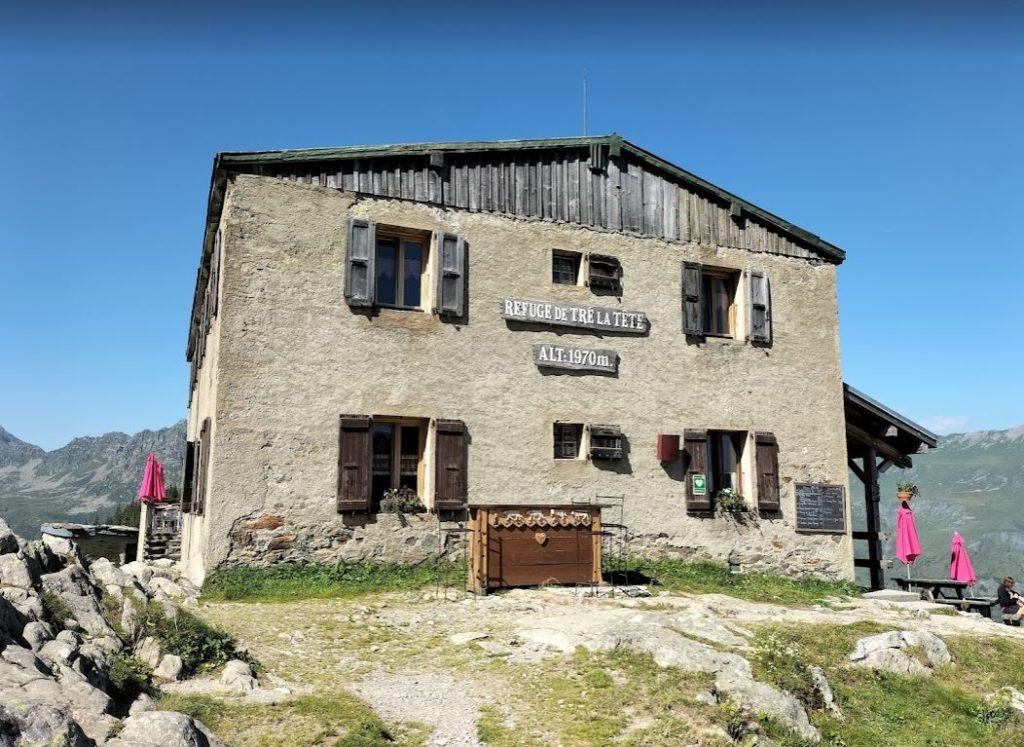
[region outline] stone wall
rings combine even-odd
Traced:
[[[223,562],[256,562],[265,553],[276,559],[363,557],[358,545],[398,549],[394,542],[367,539],[390,519],[352,527],[335,510],[340,413],[462,420],[467,425],[469,501],[473,503],[564,503],[607,495],[626,495],[625,520],[641,548],[690,548],[703,557],[741,559],[740,565],[852,578],[852,539],[847,535],[803,535],[794,530],[794,482],[848,484],[839,354],[835,265],[742,250],[596,232],[581,227],[451,210],[255,176],[239,176],[229,185],[222,220],[223,283],[214,372],[203,371],[204,413],[216,413],[207,516],[192,526],[185,557],[194,580]],[[469,264],[468,314],[464,324],[445,323],[428,311],[379,310],[357,314],[343,302],[346,228],[350,216],[423,231],[452,231],[467,239]],[[680,433],[690,427],[749,433],[741,466],[745,498],[756,501],[753,431],[772,431],[778,439],[782,510],[752,527],[736,528],[727,518],[690,515],[685,508],[685,475],[655,458],[657,433]],[[736,339],[711,338],[693,345],[681,331],[680,264],[685,259],[741,272],[738,318],[747,319],[745,278],[753,268],[766,272],[771,282],[774,339],[770,347],[749,344],[742,321]],[[506,297],[582,303],[646,312],[652,326],[646,336],[543,330],[502,320],[499,302]],[[625,437],[626,457],[618,463],[552,459],[552,422],[620,424]],[[596,296],[588,287],[551,284],[552,249],[613,255],[623,263],[623,296]],[[550,375],[533,363],[532,344],[543,342],[614,349],[621,358],[618,376]],[[234,539],[243,522],[267,515],[281,517],[285,523],[241,543]],[[433,493],[432,430],[428,432],[423,498],[429,503]]]
[[[458,522],[439,521],[433,515],[381,513],[373,516],[339,516],[332,521],[320,522],[293,521],[282,514],[261,514],[238,519],[230,534],[230,550],[220,567],[245,566],[263,567],[279,563],[323,563],[372,561],[397,563],[414,566],[438,560],[455,559],[462,556],[465,542]]]

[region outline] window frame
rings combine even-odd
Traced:
[[[743,472],[744,459],[748,438],[748,433],[744,431],[724,430],[709,430],[707,432],[707,476],[709,493],[713,497],[722,489],[729,487],[736,493],[745,497],[744,491],[745,483]],[[729,438],[735,458],[735,466],[736,484],[731,486],[721,485],[725,473],[723,469],[721,441],[725,436]]]
[[[432,253],[432,238],[429,232],[379,224],[376,228],[374,247],[375,262],[374,293],[374,305],[381,308],[409,311],[425,311],[429,306],[429,264]],[[385,303],[380,300],[381,287],[379,269],[379,251],[382,240],[389,240],[397,242],[395,266],[396,303]],[[418,243],[421,247],[420,270],[419,278],[420,286],[419,304],[414,306],[401,303],[404,299],[406,282],[404,272],[406,248],[407,243]]]
[[[579,461],[584,453],[583,443],[584,425],[580,423],[556,421],[553,425],[552,430],[552,459],[555,461]],[[573,437],[575,441],[575,454],[572,456],[563,456],[559,450],[560,444],[563,448],[566,444],[566,439],[564,433],[560,437],[559,430],[572,429]]]
[[[374,430],[379,426],[391,427],[391,451],[389,464],[390,490],[401,486],[401,428],[406,427],[418,428],[416,483],[415,491],[421,503],[425,504],[426,480],[427,434],[430,419],[405,417],[372,415],[370,421],[370,482],[369,513],[379,512],[379,500],[373,496],[374,463],[373,436]]]
[[[583,254],[569,250],[553,249],[551,257],[551,284],[558,286],[580,286],[582,282]],[[559,259],[572,261],[573,265],[573,278],[572,282],[562,282],[556,278],[557,269],[555,261]]]
[[[730,339],[737,339],[737,297],[739,288],[741,271],[724,268],[701,266],[701,291],[703,298],[702,318],[703,336]],[[727,282],[727,290],[729,303],[727,313],[727,331],[713,330],[714,308],[713,306],[715,295],[712,291],[715,280]]]

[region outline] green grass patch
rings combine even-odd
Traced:
[[[687,562],[672,558],[638,558],[630,561],[629,568],[650,577],[667,590],[698,594],[719,593],[758,602],[771,602],[783,604],[815,604],[828,597],[860,596],[860,587],[851,582],[802,579],[767,573],[733,573],[725,565],[709,562]]]
[[[49,590],[44,590],[40,592],[39,596],[43,609],[44,620],[54,626],[57,631],[63,630],[65,621],[74,616],[70,609],[61,597]]]
[[[750,657],[757,678],[792,692],[805,704],[812,721],[822,732],[823,744],[838,747],[957,747],[968,744],[995,747],[1020,741],[1024,734],[1024,726],[1013,719],[1005,703],[985,703],[984,696],[1005,685],[1024,686],[1024,644],[1013,640],[951,636],[946,642],[957,664],[936,669],[931,678],[906,678],[848,666],[848,657],[858,638],[890,629],[869,622],[843,626],[765,626],[757,631]],[[823,711],[810,683],[808,668],[817,665],[826,672],[846,721],[831,720]],[[803,742],[770,723],[765,724],[766,733],[781,744],[802,747]]]
[[[395,737],[369,707],[348,693],[336,692],[330,694],[301,696],[276,704],[248,704],[219,700],[208,696],[192,695],[166,695],[159,700],[159,707],[163,710],[183,712],[201,721],[223,740],[232,745],[252,747],[392,747],[396,744],[413,745],[422,743],[421,735],[417,734],[411,738]]]
[[[142,693],[152,694],[152,669],[140,660],[123,653],[113,653],[110,658],[110,664],[107,672],[108,686],[107,691],[116,704],[123,707],[128,707]]]
[[[267,602],[317,598],[350,598],[370,593],[385,591],[414,590],[431,584],[457,570],[461,573],[462,565],[452,564],[417,566],[365,562],[328,565],[310,564],[292,564],[271,566],[267,568],[234,568],[215,571],[206,580],[203,587],[203,598],[207,601],[254,601]]]

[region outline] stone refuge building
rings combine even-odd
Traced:
[[[183,509],[182,559],[194,581],[221,565],[379,557],[414,562],[446,548],[440,529],[464,518],[467,503],[567,503],[622,495],[631,553],[656,552],[724,560],[737,567],[851,578],[854,569],[838,332],[836,272],[845,255],[839,248],[613,135],[539,140],[426,144],[218,154],[215,158],[187,352],[192,365]],[[400,487],[415,491],[428,513],[404,518],[378,511],[385,491]],[[726,487],[740,495],[749,513],[721,512]],[[799,491],[807,517],[798,528]]]

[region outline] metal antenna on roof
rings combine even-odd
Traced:
[[[587,136],[587,110],[588,84],[586,71],[584,68],[583,75],[583,135]]]

